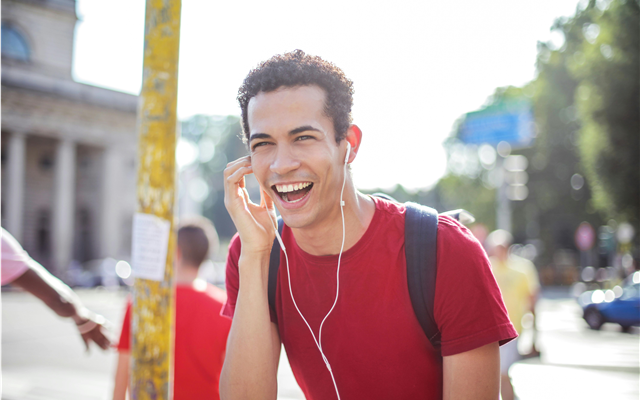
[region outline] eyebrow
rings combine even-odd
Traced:
[[[298,127],[293,129],[294,130],[289,131],[289,136],[295,135],[306,131],[313,131],[320,132],[321,134],[322,131],[309,125],[305,125],[305,126]],[[264,133],[255,133],[250,135],[249,142],[250,142],[255,139],[267,139],[272,138],[272,136],[268,134]]]
[[[320,130],[311,126],[307,125],[306,126],[302,126],[294,129],[289,132],[290,137],[292,135],[307,131],[312,131],[321,132]]]

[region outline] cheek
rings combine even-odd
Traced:
[[[252,156],[251,164],[252,166],[254,176],[259,183],[263,185],[268,176],[269,165],[266,161],[265,157],[256,156]]]

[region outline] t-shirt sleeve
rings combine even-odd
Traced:
[[[131,325],[131,310],[132,306],[130,298],[127,303],[125,314],[123,321],[121,333],[117,348],[119,352],[120,351],[130,351],[131,343],[130,335]]]
[[[469,351],[494,342],[499,342],[501,346],[518,336],[510,321],[498,286],[491,270],[490,263],[481,245],[467,228],[450,218],[441,216],[439,220],[437,247],[437,270],[434,313],[435,319],[441,333],[441,352],[444,357]]]
[[[231,240],[227,257],[225,281],[226,290],[227,294],[227,298],[221,310],[220,314],[229,318],[233,318],[239,289],[239,279],[238,264],[241,248],[241,242],[237,233]]]
[[[1,285],[9,284],[22,275],[29,269],[29,263],[34,262],[28,254],[13,236],[2,227],[1,234],[1,255],[0,280]]]

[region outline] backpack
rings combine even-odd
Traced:
[[[441,335],[434,318],[434,304],[437,266],[436,262],[438,217],[438,213],[435,209],[412,202],[406,202],[405,227],[405,249],[408,289],[414,312],[425,334],[435,349],[439,350]],[[274,317],[276,316],[275,303],[278,270],[280,265],[280,243],[275,238],[270,257],[268,283],[268,294],[269,306]],[[441,213],[441,214],[466,223],[471,223],[475,220],[472,215],[464,210],[460,209]],[[282,235],[283,225],[283,219],[278,216],[278,231]],[[377,193],[373,196],[381,197],[392,201],[396,200],[385,194]]]

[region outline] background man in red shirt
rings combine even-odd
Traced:
[[[175,267],[176,293],[176,308],[173,387],[175,400],[212,399],[219,399],[218,386],[230,324],[230,320],[219,314],[226,297],[225,292],[197,277],[200,264],[218,248],[218,238],[212,223],[203,217],[191,220],[183,222],[178,229],[178,234]],[[131,303],[128,303],[118,347],[119,354],[114,389],[113,400],[124,400],[129,382],[130,354]]]
[[[225,173],[225,204],[239,232],[230,245],[226,278],[228,299],[222,313],[233,318],[220,388],[222,399],[275,399],[277,394],[276,372],[282,343],[296,378],[307,399],[499,399],[499,346],[517,336],[508,317],[486,255],[469,230],[447,217],[439,217],[437,251],[437,271],[434,316],[441,333],[441,349],[435,350],[417,322],[408,294],[404,247],[404,205],[358,193],[346,165],[356,159],[364,134],[351,120],[353,84],[338,67],[299,50],[269,59],[250,72],[239,91],[245,137],[251,154],[228,164]],[[270,311],[268,301],[269,256],[275,235],[275,205],[284,220],[274,316]],[[260,205],[252,203],[244,186],[244,176],[253,172],[261,188]]]

